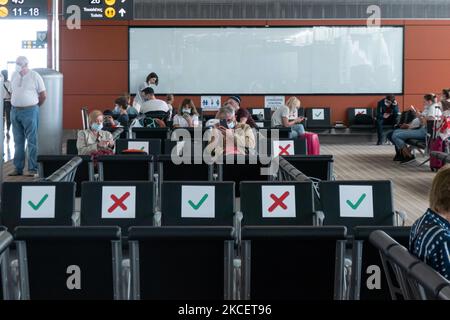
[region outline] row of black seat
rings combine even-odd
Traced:
[[[385,273],[391,295],[398,295],[402,298],[408,300],[450,300],[450,281],[445,278],[430,266],[423,262],[413,255],[401,244],[384,231],[378,230],[370,234],[369,239],[371,243],[379,252]]]
[[[346,299],[344,253],[347,242],[345,227],[259,227],[249,226],[242,229],[242,240],[238,245],[241,253],[237,255],[233,227],[134,227],[129,230],[129,244],[130,288],[123,287],[123,277],[127,277],[122,259],[129,255],[121,250],[120,227],[20,227],[15,230],[14,237],[19,259],[20,293],[22,299],[130,299],[175,299],[180,300],[265,299],[314,300]],[[362,244],[354,253],[357,263],[352,265],[351,298],[372,299],[391,299],[378,250],[369,243],[368,238],[372,231],[382,229],[405,243],[409,228],[364,227],[356,229],[357,241]],[[2,255],[8,245],[1,245]],[[369,278],[380,278],[376,281]],[[7,241],[12,242],[9,235]],[[0,238],[5,238],[2,232]]]
[[[199,182],[175,181],[162,183],[161,195],[157,194],[158,187],[152,182],[129,181],[131,182],[83,182],[81,193],[81,226],[93,226],[116,225],[125,230],[132,226],[235,226],[236,214],[234,192],[235,182]],[[313,182],[244,182],[240,184],[241,195],[239,212],[243,214],[242,225],[274,226],[279,225],[342,225],[351,229],[356,226],[363,225],[393,226],[404,223],[404,217],[400,217],[393,208],[392,195],[392,186],[390,181],[331,181],[319,183],[320,197],[319,208],[314,203]],[[75,182],[5,182],[2,187],[1,218],[0,222],[11,230],[18,226],[34,226],[38,225],[69,226],[74,224]],[[348,190],[354,193],[350,198]]]
[[[227,163],[220,165],[210,165],[197,158],[191,158],[190,163],[175,164],[170,156],[162,155],[157,157],[137,155],[117,155],[113,156],[102,156],[98,158],[100,180],[107,181],[153,181],[156,172],[160,181],[211,181],[215,180],[222,181],[234,181],[238,186],[241,181],[270,181],[271,176],[261,174],[261,168],[267,168],[269,164],[263,164],[260,158],[256,163],[251,162],[249,157],[242,158],[243,164],[234,157],[233,164]],[[329,155],[319,156],[282,156],[295,167],[308,176],[325,181],[333,179],[333,157]],[[73,158],[69,155],[53,156],[40,155],[38,159],[40,177],[48,177]],[[81,183],[85,181],[95,181],[94,166],[89,156],[81,156],[83,161],[77,170],[74,178],[77,185],[77,197],[81,196]],[[237,195],[239,190],[235,190]]]

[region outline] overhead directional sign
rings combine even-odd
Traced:
[[[48,11],[48,0],[0,0],[0,20],[3,19],[47,19]]]
[[[79,9],[80,15],[82,20],[133,20],[133,0],[64,0],[64,16],[67,20],[73,13],[74,8]]]

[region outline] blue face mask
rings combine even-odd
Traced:
[[[97,131],[97,132],[102,130],[103,128],[103,124],[101,124],[95,123],[91,125],[92,130]]]
[[[234,122],[230,122],[228,123],[227,124],[229,129],[234,129],[235,127],[235,123]]]

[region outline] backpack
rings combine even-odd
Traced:
[[[357,125],[372,125],[373,123],[373,119],[370,115],[364,114],[357,114],[354,119],[354,124]]]
[[[167,120],[169,113],[158,111],[154,112],[153,110],[152,112],[148,112],[146,113],[144,118],[139,120],[140,123],[142,127],[149,128],[162,128],[166,127],[165,120]]]

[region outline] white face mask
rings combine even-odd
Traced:
[[[182,113],[192,114],[191,113],[191,109],[185,108],[186,109],[182,109]]]
[[[20,73],[22,70],[22,66],[21,66],[17,64],[16,63],[15,70],[15,71]]]
[[[228,125],[229,130],[230,129],[234,129],[235,127],[235,123],[233,122],[229,122],[227,123]]]

